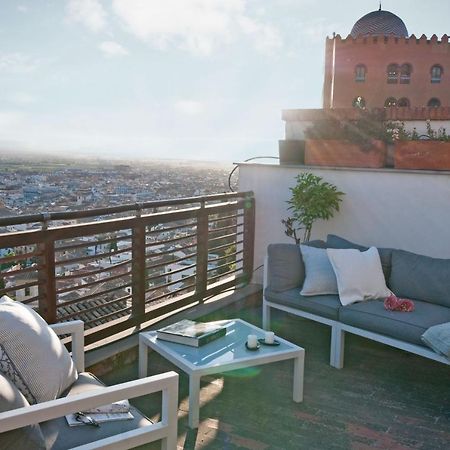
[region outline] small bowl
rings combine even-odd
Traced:
[[[258,338],[258,342],[263,345],[270,346],[279,346],[280,344],[280,342],[276,340],[275,339],[273,343],[266,343],[264,338],[260,338],[259,340]]]
[[[247,349],[247,350],[251,351],[255,351],[259,350],[260,346],[258,343],[256,347],[252,347],[252,348],[248,346],[247,342],[246,341],[245,346]]]

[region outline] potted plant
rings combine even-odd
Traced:
[[[380,112],[371,112],[364,110],[358,110],[353,119],[342,119],[330,116],[323,120],[316,122],[305,130],[306,140],[305,165],[322,165],[345,167],[359,167],[378,168],[386,166],[387,144],[392,138],[386,129]]]
[[[427,126],[427,135],[419,136],[415,128],[412,132],[402,132],[395,141],[394,158],[394,167],[398,169],[441,170],[450,170],[450,138],[445,129],[440,127],[438,131],[433,130],[428,119],[426,126]],[[400,124],[398,128],[403,129],[403,124]]]
[[[290,189],[292,196],[287,202],[289,206],[288,210],[292,211],[292,216],[282,220],[282,222],[286,227],[285,231],[286,235],[295,239],[296,243],[306,242],[310,240],[312,227],[315,221],[319,219],[327,220],[333,217],[335,211],[339,211],[339,204],[342,200],[343,192],[338,191],[336,186],[322,180],[322,178],[311,173],[302,173],[296,177],[296,185]],[[303,235],[301,238],[298,233],[303,229]]]

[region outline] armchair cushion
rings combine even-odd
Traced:
[[[34,311],[26,305],[12,300],[4,295],[0,300],[0,347],[2,358],[0,362],[0,371],[13,382],[26,398],[30,404],[56,399],[77,380],[77,372],[69,353],[55,333],[50,329],[45,321]]]
[[[0,434],[0,448],[4,450],[25,449],[34,449],[38,450],[47,448],[39,425],[36,424],[6,432]],[[9,379],[0,374],[0,412],[3,412],[27,406],[30,406],[27,400]]]

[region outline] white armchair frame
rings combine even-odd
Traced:
[[[177,444],[178,376],[175,371],[165,373],[112,386],[86,392],[0,413],[0,433],[49,420],[58,418],[68,414],[121,400],[137,397],[162,391],[162,409],[160,421],[153,424],[76,447],[76,450],[107,449],[126,449],[162,439],[162,450],[176,450]],[[50,325],[57,335],[70,334],[72,338],[72,357],[78,371],[84,371],[84,323],[80,320]]]

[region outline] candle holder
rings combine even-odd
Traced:
[[[273,341],[273,343],[267,343],[264,338],[259,338],[261,339],[258,339],[259,344],[269,346],[279,346],[280,344],[280,342],[276,340]]]
[[[250,351],[255,351],[259,350],[260,346],[259,342],[255,347],[249,347],[247,341],[245,344],[246,349]]]

